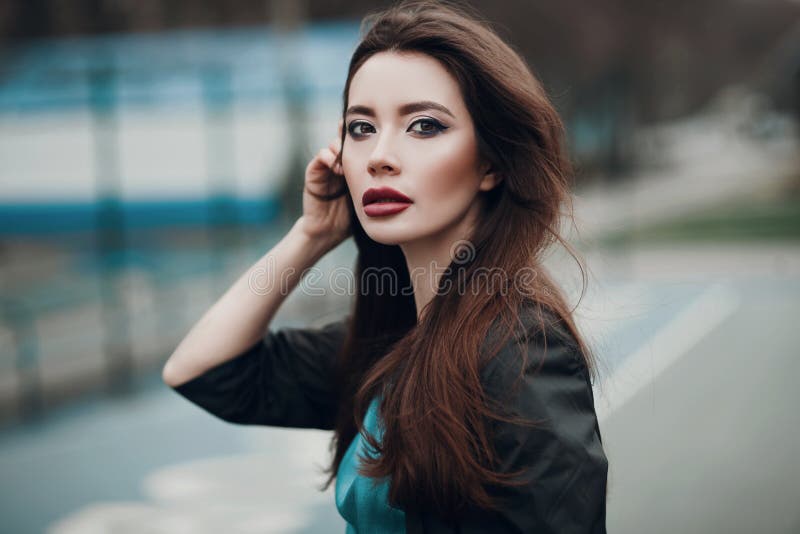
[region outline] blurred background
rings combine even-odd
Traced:
[[[335,135],[347,65],[364,15],[388,2],[296,0],[4,0],[0,5],[0,509],[5,533],[193,532],[342,532],[331,490],[318,492],[330,434],[323,431],[241,427],[217,420],[174,393],[161,380],[161,367],[190,327],[239,275],[282,237],[300,213],[303,171],[310,158]],[[609,461],[608,532],[800,533],[800,433],[795,406],[800,405],[800,333],[800,2],[787,0],[471,1],[474,6],[526,57],[564,119],[577,175],[571,242],[589,263],[589,286],[582,296],[579,271],[563,251],[553,251],[548,264],[578,307],[576,316],[603,365],[594,393]],[[348,311],[348,296],[295,291],[270,327],[320,325]],[[350,239],[320,261],[322,270],[353,266],[355,247]]]

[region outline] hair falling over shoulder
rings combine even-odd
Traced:
[[[350,200],[353,234],[358,251],[356,266],[356,297],[349,331],[338,361],[339,413],[332,446],[334,452],[324,489],[334,480],[345,452],[358,431],[380,455],[363,459],[362,474],[371,477],[390,477],[389,504],[401,508],[425,504],[448,517],[467,504],[490,509],[495,506],[485,487],[515,483],[507,473],[498,473],[490,432],[491,420],[513,420],[488,406],[480,381],[481,370],[497,352],[480,350],[493,324],[499,325],[508,340],[519,323],[521,306],[533,303],[544,331],[545,312],[557,315],[580,350],[591,374],[596,374],[594,359],[576,328],[567,301],[541,264],[543,251],[558,242],[578,261],[585,291],[586,271],[579,256],[559,233],[563,216],[571,217],[570,185],[574,173],[564,148],[562,120],[524,59],[475,13],[461,4],[426,0],[405,2],[367,16],[361,26],[362,37],[351,59],[343,96],[343,109],[347,108],[350,82],[361,65],[374,54],[384,51],[424,53],[438,60],[458,82],[475,127],[479,151],[503,177],[501,184],[486,193],[485,212],[471,239],[470,257],[444,274],[439,285],[487,284],[479,275],[493,269],[507,273],[532,272],[521,288],[509,279],[488,291],[438,292],[418,324],[413,294],[405,290],[390,294],[361,287],[362,273],[369,268],[393,268],[402,287],[410,285],[406,263],[399,246],[386,246],[371,240],[360,226]],[[385,431],[379,444],[360,424],[374,395],[381,395],[380,411]],[[346,188],[327,197],[347,194]]]

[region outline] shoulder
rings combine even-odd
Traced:
[[[497,401],[502,415],[521,418],[531,424],[521,424],[500,420],[491,422],[492,440],[499,463],[497,467],[503,472],[521,472],[522,487],[500,490],[498,494],[508,497],[498,516],[491,520],[491,524],[514,525],[513,531],[579,532],[605,532],[605,501],[608,464],[595,411],[592,387],[579,345],[564,324],[553,313],[545,311],[542,318],[528,308],[523,320],[524,328],[503,343],[497,356],[487,370],[485,385],[486,398]]]
[[[517,379],[530,374],[539,372],[545,374],[566,374],[588,380],[588,370],[579,345],[562,318],[553,309],[526,302],[520,309],[519,322],[511,327],[495,320],[490,329],[483,350],[490,355],[482,372],[482,378],[484,385],[504,390]]]
[[[535,429],[497,420],[492,423],[500,449],[515,446],[529,438],[540,442],[555,439],[568,448],[579,458],[587,453],[596,454],[600,449],[601,437],[595,410],[592,387],[584,357],[579,345],[566,326],[554,312],[527,307],[522,317],[522,327],[501,344],[498,352],[483,371],[482,383],[486,399],[505,416],[520,417],[539,426]]]

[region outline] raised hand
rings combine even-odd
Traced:
[[[306,167],[303,195],[303,213],[300,226],[309,237],[316,239],[330,240],[333,246],[347,238],[351,234],[350,223],[350,216],[347,203],[348,193],[332,200],[324,200],[317,198],[310,193],[325,195],[336,191],[344,186],[344,175],[341,165],[335,161],[341,150],[341,137],[343,122],[340,118],[338,125],[339,135],[331,141],[329,145],[319,150]]]

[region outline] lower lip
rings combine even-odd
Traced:
[[[364,206],[364,211],[368,216],[373,217],[391,215],[402,211],[409,207],[411,203],[403,202],[382,202],[380,203],[374,203]]]

